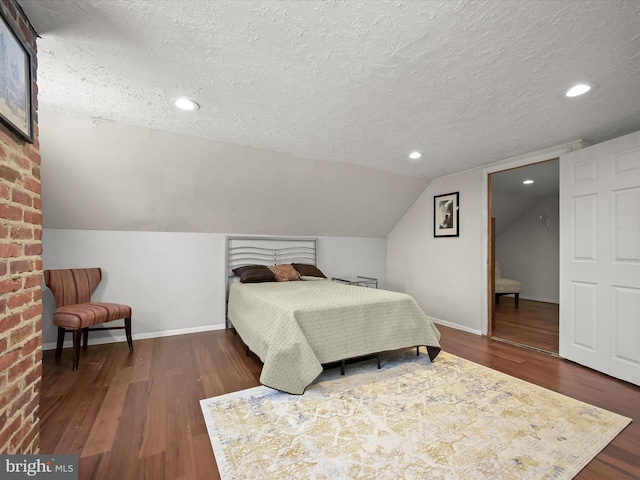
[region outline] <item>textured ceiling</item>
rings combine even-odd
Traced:
[[[18,0],[39,34],[38,57],[39,109],[186,134],[315,159],[354,163],[401,174],[433,178],[581,138],[596,143],[640,129],[640,2],[588,1],[304,1]],[[576,81],[594,82],[599,86],[588,96],[569,100],[561,92]],[[201,109],[192,114],[176,111],[168,101],[183,94],[199,102]],[[414,148],[423,152],[423,158],[413,162],[406,157]]]

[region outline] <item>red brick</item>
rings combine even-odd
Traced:
[[[9,131],[7,127],[5,127],[3,123],[0,123],[0,141],[2,141],[6,144],[12,149],[18,148],[18,145],[16,141],[16,136],[11,131],[11,134],[8,134]],[[2,445],[0,442],[0,446]]]
[[[27,289],[35,287],[41,286],[42,284],[43,279],[41,273],[36,273],[38,274],[34,274],[27,276],[25,276],[24,281],[23,288]]]
[[[27,404],[31,396],[31,390],[26,390],[15,399],[11,404],[9,411],[9,416],[12,417],[21,410],[22,407]]]
[[[30,146],[29,151],[27,155],[37,167],[41,165],[41,156],[38,149],[34,146],[32,146],[34,145]],[[39,171],[36,177],[39,178]]]
[[[6,165],[0,165],[0,178],[4,179],[9,183],[15,184],[16,183],[20,183],[21,179],[19,172],[5,164]]]
[[[4,204],[0,204],[0,218],[7,220],[18,221],[22,220],[22,216],[23,212],[22,209],[16,206]]]
[[[21,250],[20,245],[13,243],[0,243],[0,258],[17,257],[21,255]]]
[[[24,439],[35,426],[32,422],[28,422],[23,424],[11,439],[10,445],[12,450],[16,451],[20,446]]]
[[[4,314],[6,311],[7,302],[7,298],[5,297],[1,298],[0,299],[0,314],[4,315]]]
[[[13,365],[8,371],[8,382],[11,383],[15,382],[15,380],[21,377],[33,366],[34,362],[33,355],[23,359],[19,362]]]
[[[5,280],[0,280],[0,294],[18,291],[20,288],[22,283],[20,279],[7,279]]]
[[[42,245],[39,241],[38,243],[25,244],[24,246],[24,250],[25,256],[38,256],[42,254]]]
[[[9,230],[7,226],[3,224],[0,224],[0,239],[3,239],[8,237],[8,234]]]
[[[32,301],[35,302],[40,302],[42,299],[42,290],[39,288],[32,291]]]
[[[24,382],[25,386],[28,386],[35,382],[39,382],[42,374],[41,363],[38,363],[24,378]]]
[[[37,271],[42,272],[43,268],[43,262],[41,258],[39,258],[35,260],[35,266],[34,270]]]
[[[33,335],[34,331],[33,326],[33,322],[31,322],[11,333],[10,338],[10,344],[11,346],[20,344]]]
[[[30,170],[31,164],[30,160],[26,157],[22,155],[17,155],[15,154],[10,157],[13,164],[17,166],[19,170],[26,170],[26,171]]]
[[[8,200],[10,197],[10,192],[9,187],[5,184],[4,183],[0,183],[0,199]]]
[[[16,240],[29,240],[33,238],[33,228],[24,227],[20,226],[15,226],[11,228],[10,238]],[[26,251],[25,254],[26,256]]]
[[[13,202],[21,204],[30,207],[33,205],[33,199],[31,195],[21,190],[14,188],[11,193],[11,198]]]
[[[30,177],[27,177],[23,179],[23,186],[29,190],[38,194],[41,194],[41,183],[35,179],[34,179]]]
[[[19,352],[16,348],[0,357],[0,372],[3,372],[16,362],[19,357]],[[3,402],[5,397],[4,392],[1,398],[0,403],[0,412],[4,407],[1,402]]]
[[[2,449],[2,452],[8,452],[9,450],[5,448],[7,443],[12,436],[14,431],[17,431],[20,426],[21,420],[19,417],[11,422],[9,426],[5,427],[0,433],[0,449]]]
[[[24,290],[10,296],[7,303],[8,307],[13,310],[29,303],[31,303],[32,299],[32,293]]]
[[[42,202],[40,197],[37,197],[33,198],[33,207],[38,210],[40,211],[42,207]]]
[[[42,240],[42,230],[41,228],[37,228],[37,225],[35,229],[34,227],[34,239],[37,240]]]
[[[0,277],[5,275],[7,273],[8,269],[8,261],[3,259],[0,259]]]
[[[22,315],[23,321],[26,321],[37,317],[41,315],[42,313],[42,305],[41,303],[27,308],[22,311]]]
[[[38,212],[26,211],[24,213],[24,222],[27,223],[35,225],[42,225],[42,213]]]
[[[16,327],[20,324],[20,312],[10,315],[6,316],[0,320],[0,332],[8,332]]]
[[[6,350],[8,343],[6,337],[1,339],[0,340],[0,355],[4,353]]]
[[[38,337],[34,337],[23,345],[22,346],[22,356],[25,357],[30,354],[34,352],[35,352],[36,348],[38,348]]]
[[[17,450],[18,452],[22,452],[29,455],[39,453],[34,449],[37,449],[37,443],[36,438],[39,432],[39,428],[36,420],[34,419],[31,423],[35,426],[31,430],[25,437],[20,445]]]
[[[10,274],[19,274],[33,271],[34,267],[34,260],[22,259],[20,260],[15,260],[10,262]]]

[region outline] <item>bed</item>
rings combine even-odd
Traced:
[[[242,274],[243,284],[234,273],[253,266],[294,265],[305,273],[308,265],[317,266],[317,239],[298,239],[229,237],[227,248],[228,297],[227,310],[228,325],[234,328],[248,348],[263,361],[260,383],[272,388],[294,394],[302,394],[307,386],[321,373],[325,364],[402,348],[425,346],[432,361],[440,350],[440,332],[411,296],[401,293],[343,284],[317,276],[301,275],[297,281],[252,281]]]

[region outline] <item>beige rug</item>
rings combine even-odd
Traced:
[[[575,400],[443,352],[431,365],[426,354],[415,357],[415,349],[383,357],[383,370],[377,370],[375,360],[347,367],[347,376],[341,377],[336,369],[326,372],[299,397],[260,387],[202,400],[201,405],[222,479],[533,479],[571,479],[632,420]]]

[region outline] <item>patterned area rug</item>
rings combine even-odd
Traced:
[[[348,366],[346,376],[341,377],[336,369],[325,372],[301,397],[282,393],[263,386],[203,400],[201,405],[222,479],[489,479],[571,479],[629,423],[630,419],[575,400],[443,352],[431,363],[425,353],[415,357],[415,349],[383,357],[383,369],[378,371],[375,360]]]

